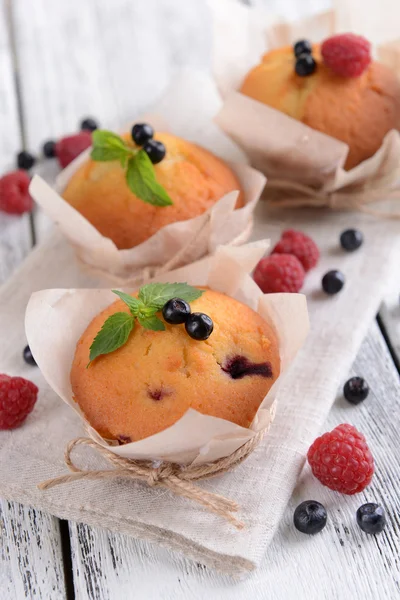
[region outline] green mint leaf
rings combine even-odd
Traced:
[[[110,131],[101,129],[98,129],[92,132],[92,142],[94,147],[118,147],[122,149],[129,150],[124,140],[118,135]]]
[[[149,316],[142,316],[138,315],[138,320],[140,324],[143,328],[155,331],[163,331],[165,330],[165,326],[163,322],[156,316],[155,315]]]
[[[129,308],[133,316],[137,316],[141,308],[143,308],[143,302],[132,296],[123,292],[116,290],[112,290],[112,292],[116,294]]]
[[[139,198],[145,202],[155,206],[163,207],[174,204],[171,199],[163,187],[158,183],[156,179],[153,165],[148,156],[144,150],[139,150],[136,154],[129,159],[126,175],[127,184],[131,191]]]
[[[147,306],[155,307],[157,310],[161,310],[165,303],[169,300],[175,297],[181,298],[187,302],[191,302],[199,298],[203,294],[203,290],[200,290],[185,283],[151,283],[141,287],[139,291],[139,299]]]
[[[95,130],[92,135],[93,148],[91,154],[91,158],[96,161],[113,161],[117,160],[121,162],[122,166],[125,167],[128,158],[132,153],[132,149],[129,148],[121,137],[107,130]]]
[[[101,329],[98,333],[90,347],[90,362],[100,355],[111,353],[125,344],[134,326],[134,319],[132,315],[124,312],[119,312],[110,316],[104,323]]]

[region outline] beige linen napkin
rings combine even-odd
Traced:
[[[307,448],[319,432],[334,399],[339,384],[347,373],[390,280],[399,277],[400,238],[396,224],[374,220],[370,217],[354,217],[350,223],[348,215],[304,210],[270,217],[265,204],[258,207],[255,238],[271,237],[274,242],[282,228],[293,224],[311,234],[320,246],[321,262],[317,269],[308,275],[304,290],[307,295],[311,322],[311,331],[304,347],[290,369],[278,393],[277,416],[266,439],[245,462],[230,473],[201,484],[204,488],[236,500],[242,507],[239,517],[245,520],[246,528],[239,532],[194,504],[172,496],[166,491],[122,481],[81,482],[55,488],[44,493],[36,488],[37,483],[65,472],[63,453],[67,441],[82,434],[80,418],[48,387],[39,371],[24,364],[21,353],[24,342],[24,310],[31,291],[51,287],[97,287],[97,282],[88,280],[76,268],[70,248],[57,234],[37,249],[0,293],[0,328],[3,338],[9,341],[0,348],[0,372],[25,376],[37,382],[40,388],[40,397],[36,408],[22,428],[0,434],[0,496],[29,504],[63,518],[80,521],[158,542],[222,572],[237,576],[255,568],[267,549],[303,465]],[[345,253],[338,248],[338,234],[350,224],[361,228],[367,239],[357,253]],[[346,276],[345,288],[335,297],[327,297],[320,290],[320,276],[330,268],[340,268]],[[103,463],[88,451],[80,460],[80,464],[92,468]]]

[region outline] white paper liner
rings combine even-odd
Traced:
[[[245,164],[230,162],[245,159],[243,153],[212,123],[212,118],[221,106],[221,101],[215,84],[206,75],[193,71],[182,70],[158,104],[154,112],[141,117],[160,130],[169,131],[202,145],[220,156],[229,163],[241,183],[244,197],[244,207],[235,209],[238,192],[233,191],[225,195],[206,212],[192,219],[169,224],[143,243],[131,249],[119,250],[111,240],[103,236],[77,211],[60,196],[68,181],[90,154],[90,149],[79,155],[58,177],[55,191],[37,175],[33,177],[30,187],[31,195],[43,210],[58,226],[75,249],[79,259],[92,274],[105,281],[126,285],[134,280],[137,284],[148,277],[142,270],[150,268],[153,275],[159,269],[170,270],[199,259],[214,252],[218,245],[245,243],[250,236],[252,227],[252,215],[265,184],[265,176]],[[196,123],[192,122],[196,113]],[[196,93],[201,88],[202,94]]]
[[[319,190],[326,198],[325,204],[334,208],[344,208],[376,201],[376,191],[382,190],[382,197],[400,183],[400,133],[395,130],[390,131],[385,137],[379,150],[371,157],[349,171],[343,168],[348,152],[348,147],[345,143],[313,129],[281,112],[251,98],[231,88],[227,91],[224,104],[214,121],[245,151],[253,166],[265,174],[273,190],[274,180],[294,182]],[[319,14],[297,23],[279,23],[265,28],[265,46],[263,52],[294,43],[298,39],[306,37],[314,41],[319,41],[333,34],[338,23],[343,23],[343,18],[336,19],[340,11]],[[400,43],[391,43],[377,48],[378,56],[391,68],[400,75]],[[278,193],[278,197],[283,200],[290,196],[302,196],[300,191],[291,192],[289,188]],[[316,206],[316,202],[306,196],[296,199],[296,204]],[[337,2],[338,6],[345,11],[343,2]],[[264,196],[269,197],[268,182]],[[242,80],[247,73],[248,69],[242,72]],[[360,192],[366,192],[360,202]],[[353,202],[351,197],[357,194],[357,199]]]
[[[249,430],[223,419],[204,415],[192,409],[188,410],[175,424],[161,432],[139,441],[119,446],[110,444],[88,425],[89,435],[96,441],[121,456],[128,458],[162,460],[175,462],[200,464],[212,461],[230,454],[254,436],[256,432],[269,427],[275,412],[275,400],[278,384],[306,337],[309,326],[305,295],[297,294],[279,294],[263,295],[249,274],[270,245],[267,241],[249,244],[240,248],[220,247],[214,257],[209,257],[187,267],[162,275],[157,281],[185,281],[193,285],[204,285],[227,294],[248,305],[274,326],[278,335],[281,360],[281,375],[264,398]],[[31,297],[27,308],[25,325],[28,342],[37,363],[47,381],[54,391],[84,419],[79,407],[73,398],[70,380],[70,371],[78,339],[92,319],[103,309],[115,300],[115,295],[106,289],[93,290],[46,290],[34,293]]]

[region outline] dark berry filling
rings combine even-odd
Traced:
[[[117,437],[120,444],[124,444],[129,443],[132,441],[130,437],[128,436],[122,435],[118,435]]]
[[[229,375],[233,379],[240,379],[246,376],[257,375],[268,378],[272,378],[273,377],[271,362],[257,363],[253,363],[243,356],[237,355],[227,361],[225,365],[221,367],[223,371]]]
[[[152,400],[159,401],[163,398],[171,395],[171,392],[166,390],[162,388],[151,390],[150,388],[147,393],[148,395]]]

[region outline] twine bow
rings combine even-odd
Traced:
[[[292,208],[305,206],[314,207],[327,207],[334,210],[357,210],[374,216],[390,218],[400,218],[400,211],[382,211],[371,208],[367,205],[374,202],[383,201],[390,199],[400,199],[400,189],[388,186],[388,181],[381,187],[364,187],[357,189],[353,189],[345,188],[334,191],[318,190],[306,185],[282,179],[267,179],[266,194],[271,190],[281,192],[276,198],[268,198],[269,203],[277,207]],[[296,193],[295,197],[287,197],[286,194]],[[393,181],[392,176],[389,181]]]
[[[230,455],[207,464],[183,466],[175,463],[163,463],[156,467],[152,461],[127,459],[116,454],[89,438],[77,438],[68,443],[65,453],[65,463],[71,473],[47,480],[38,485],[39,489],[46,490],[56,486],[81,480],[93,480],[122,478],[141,481],[152,487],[164,487],[174,494],[196,502],[201,505],[207,510],[225,519],[238,529],[244,528],[244,523],[238,520],[232,513],[237,512],[240,508],[237,503],[218,494],[206,491],[193,483],[194,482],[213,477],[224,473],[241,463],[254,449],[258,445],[265,433],[265,429],[256,434],[247,442]],[[114,469],[92,470],[83,470],[74,463],[71,456],[74,448],[80,445],[88,446],[93,448],[113,465]]]

